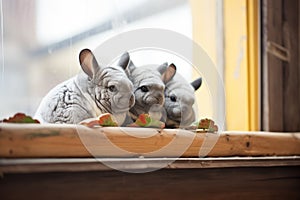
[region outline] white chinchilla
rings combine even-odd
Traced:
[[[165,84],[170,81],[176,72],[176,67],[172,66],[168,67],[166,62],[158,67],[150,66],[144,66],[136,67],[130,59],[128,52],[125,52],[121,57],[120,62],[119,60],[119,65],[124,65],[124,60],[126,64],[128,59],[130,60],[127,70],[128,76],[131,81],[132,81],[134,88],[135,101],[135,105],[130,109],[130,116],[134,121],[141,113],[150,113],[152,117],[158,119],[162,116],[161,109],[163,107],[165,99],[164,94]]]
[[[181,75],[177,73],[166,85],[165,90],[165,102],[164,106],[167,116],[164,120],[167,128],[172,128],[185,127],[191,125],[195,120],[195,112],[193,108],[193,105],[195,101],[195,97],[194,92],[200,87],[202,83],[202,78],[198,78],[191,83],[188,83]],[[173,63],[169,66],[174,65]]]
[[[80,64],[83,72],[72,78],[58,85],[49,92],[43,99],[36,113],[35,118],[39,119],[41,122],[50,123],[63,123],[76,124],[88,118],[96,117],[104,113],[110,113],[114,115],[120,125],[122,124],[129,110],[134,104],[135,100],[133,92],[133,85],[126,75],[125,71],[130,59],[121,61],[123,65],[113,66],[99,66],[91,50],[85,49],[80,52],[79,57]]]

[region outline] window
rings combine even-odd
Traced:
[[[259,52],[258,44],[259,8],[258,1],[234,0],[176,0],[172,1],[164,0],[85,0],[30,0],[25,2],[21,0],[10,1],[2,0],[1,5],[1,67],[1,104],[6,106],[1,109],[0,118],[10,116],[17,112],[24,112],[32,116],[43,96],[53,87],[59,83],[77,74],[80,69],[78,61],[78,54],[81,49],[86,48],[94,49],[109,37],[125,31],[143,28],[160,28],[175,31],[195,41],[206,51],[215,65],[224,83],[226,98],[212,99],[211,91],[218,92],[224,88],[209,88],[204,79],[213,79],[217,77],[204,77],[203,85],[196,93],[199,118],[217,116],[215,120],[220,123],[226,118],[226,130],[260,130],[260,99],[259,80],[260,74],[258,58]],[[179,71],[186,79],[191,81],[202,75],[192,71],[192,67],[182,59],[166,52],[145,51],[133,54],[133,60],[140,65],[150,61],[145,60],[146,54],[152,56],[151,62],[158,64],[166,61],[175,63]],[[225,106],[219,102],[225,102]]]
[[[81,49],[86,48],[94,49],[103,41],[108,38],[123,31],[132,30],[140,28],[161,28],[175,31],[184,35],[189,38],[192,38],[192,25],[190,5],[187,0],[168,1],[130,0],[124,1],[116,0],[112,1],[106,0],[89,0],[85,1],[79,0],[32,0],[25,2],[21,0],[14,1],[2,1],[2,22],[1,27],[3,31],[1,43],[1,51],[2,55],[1,60],[3,64],[1,68],[1,104],[5,106],[1,109],[0,118],[12,115],[17,112],[23,112],[33,115],[39,103],[44,95],[53,87],[59,83],[77,74],[80,69],[78,61],[78,54]],[[191,71],[183,70],[181,66],[187,64],[175,57],[164,53],[165,56],[154,55],[152,51],[152,62],[158,64],[167,61],[172,62],[176,62],[179,69],[187,79],[191,77]],[[138,56],[133,56],[133,60],[138,64],[142,64],[141,61],[146,60]]]

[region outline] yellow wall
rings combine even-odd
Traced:
[[[193,38],[208,54],[216,65],[220,62],[217,57],[217,45],[216,40],[217,34],[222,34],[224,41],[224,64],[223,68],[224,72],[225,91],[226,125],[227,130],[259,130],[259,103],[258,76],[259,78],[258,69],[258,0],[223,0],[223,19],[224,33],[217,33],[216,23],[217,9],[216,5],[218,0],[191,0],[192,13],[193,17]],[[198,93],[197,99],[201,99],[202,103],[209,103],[202,100],[203,99],[212,100],[202,95],[202,93]],[[207,113],[212,112],[211,108],[207,108]],[[210,88],[201,88],[204,89],[212,89]]]
[[[216,7],[215,0],[190,0],[193,18],[193,37],[194,41],[198,43],[206,52],[213,62],[216,63],[216,31],[215,22],[216,20],[215,13],[210,11],[215,11]],[[212,118],[213,114],[213,109],[212,100],[210,94],[210,89],[207,85],[204,78],[201,88],[196,93],[196,97],[198,106],[199,116],[198,118]],[[197,78],[199,75],[195,70],[193,73],[193,79]]]
[[[259,87],[260,83],[260,73],[259,66],[260,68],[259,59],[259,30],[258,25],[259,27],[259,15],[258,8],[259,10],[258,0],[247,0],[247,21],[248,27],[247,31],[248,37],[248,77],[249,75],[248,84],[248,98],[249,105],[248,103],[249,111],[249,130],[255,131],[260,129],[260,105],[259,107],[260,102],[259,97],[260,99],[260,91]]]
[[[228,130],[249,130],[248,121],[248,101],[247,94],[248,96],[247,86],[248,82],[247,77],[248,70],[247,69],[247,56],[248,52],[247,45],[247,36],[246,5],[246,0],[224,0],[224,29],[225,47],[224,51],[225,55],[225,70],[224,70],[226,94],[226,110],[228,111],[226,117],[227,121],[226,125]]]

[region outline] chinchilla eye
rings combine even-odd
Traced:
[[[148,92],[149,91],[148,87],[144,86],[143,85],[140,89],[143,91],[141,92]]]
[[[177,101],[177,97],[175,95],[171,95],[173,96],[170,96],[170,100],[173,102],[176,102]]]
[[[109,91],[112,92],[116,92],[117,90],[117,88],[113,85],[112,85],[108,87]]]

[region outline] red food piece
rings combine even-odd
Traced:
[[[87,119],[80,123],[81,124],[91,128],[96,126],[100,126],[113,127],[118,126],[117,122],[114,120],[113,116],[109,113],[105,113],[101,115],[100,114],[99,118],[95,118]]]
[[[155,119],[151,118],[152,117],[148,114],[140,114],[137,120],[133,123],[128,125],[130,127],[148,127],[157,128],[161,128],[161,129],[165,127],[165,123]]]
[[[141,124],[145,124],[146,126],[147,123],[146,118],[149,117],[149,116],[145,114],[141,114],[138,119],[141,123]]]
[[[108,113],[104,113],[106,114],[102,114],[99,118],[99,124],[102,126],[118,126],[117,122],[114,120],[112,115]]]
[[[139,126],[143,127],[148,125],[150,124],[152,120],[149,114],[140,114],[138,118],[135,123]]]
[[[21,113],[17,113],[12,117],[7,118],[9,119],[3,119],[2,122],[9,123],[41,123],[37,120],[32,118],[32,117],[25,115],[27,114]]]

